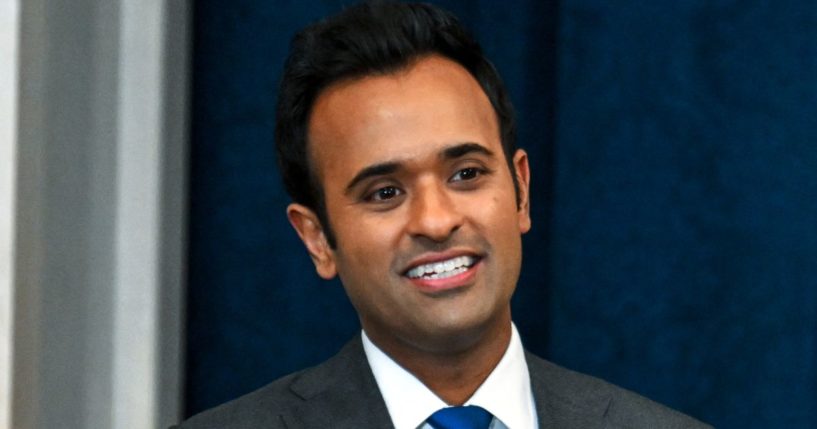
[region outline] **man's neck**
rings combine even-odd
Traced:
[[[389,342],[377,337],[376,333],[367,332],[372,341],[396,362],[416,377],[448,405],[462,405],[475,393],[497,365],[506,351],[511,339],[511,324],[509,314],[504,322],[493,323],[470,344],[450,350],[440,350],[428,351]]]

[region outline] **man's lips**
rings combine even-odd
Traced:
[[[482,266],[482,258],[471,254],[461,254],[443,259],[438,258],[433,262],[427,262],[413,265],[409,270],[405,272],[404,277],[416,287],[425,293],[436,294],[449,291],[458,290],[474,283],[480,266]]]
[[[438,279],[451,277],[466,271],[472,266],[477,263],[479,259],[475,256],[471,255],[463,255],[425,263],[421,263],[406,271],[405,276],[414,279]]]

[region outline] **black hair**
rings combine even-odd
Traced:
[[[335,248],[335,238],[329,224],[322,187],[316,174],[311,171],[308,144],[308,123],[315,100],[329,86],[340,81],[371,75],[386,75],[403,69],[424,56],[435,54],[440,55],[461,65],[477,80],[496,112],[504,155],[510,167],[518,201],[519,191],[512,159],[515,151],[516,128],[512,106],[506,89],[493,65],[484,55],[479,45],[453,14],[428,4],[387,1],[370,1],[353,6],[340,13],[308,26],[294,36],[281,81],[276,120],[276,143],[280,169],[286,189],[295,202],[311,208],[318,217],[330,246]]]

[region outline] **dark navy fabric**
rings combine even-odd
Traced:
[[[520,145],[530,152],[533,230],[525,236],[523,270],[514,303],[514,318],[527,348],[564,366],[604,378],[719,427],[817,427],[817,3],[790,0],[750,1],[699,0],[636,2],[618,0],[504,1],[435,1],[454,12],[471,28],[505,79],[518,113]],[[287,373],[320,362],[335,353],[360,327],[338,281],[321,282],[284,214],[288,199],[278,176],[273,147],[274,109],[277,87],[290,36],[309,21],[336,11],[349,2],[233,1],[195,1],[185,411],[190,414],[238,396]]]

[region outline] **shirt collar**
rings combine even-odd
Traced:
[[[509,345],[500,361],[485,381],[464,405],[478,405],[489,411],[509,429],[536,427],[536,416],[528,369],[522,345],[516,328],[512,323],[512,333]],[[363,348],[372,371],[393,423],[396,429],[415,429],[421,426],[431,414],[447,405],[412,374],[403,368],[370,341],[366,333],[362,331]]]

